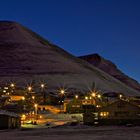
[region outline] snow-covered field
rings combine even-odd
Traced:
[[[123,127],[117,126],[100,126],[96,127],[92,126],[91,127],[89,126],[77,125],[79,126],[74,126],[54,128],[42,129],[24,130],[18,130],[0,131],[0,140],[18,140],[16,139],[23,140],[139,140],[140,138],[140,127],[129,127],[121,126]]]
[[[83,118],[83,115],[81,114],[62,114],[64,113],[60,114],[56,114],[51,113],[47,114],[41,114],[42,118],[43,119],[37,120],[37,123],[38,125],[27,124],[27,123],[22,124],[22,128],[47,128],[65,125],[71,124],[69,123],[74,122],[82,122]],[[48,124],[50,125],[45,125]]]

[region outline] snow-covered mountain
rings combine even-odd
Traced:
[[[80,58],[87,61],[88,62],[101,70],[107,73],[115,78],[119,80],[128,86],[133,88],[139,91],[140,93],[140,84],[135,80],[126,75],[120,70],[117,67],[114,63],[108,60],[107,60],[98,54],[89,54],[91,55],[87,55],[79,57]]]
[[[63,85],[70,90],[85,91],[92,87],[95,82],[96,85],[96,89],[100,90],[103,92],[111,92],[109,91],[121,92],[127,95],[133,96],[134,95],[140,95],[139,92],[127,86],[118,80],[109,75],[90,64],[70,54],[64,50],[44,39],[40,36],[32,31],[21,25],[17,23],[8,21],[1,21],[0,24],[0,76],[1,82],[5,82],[10,80],[14,81],[18,84],[26,84],[32,80],[35,84],[41,82],[39,81],[44,81],[47,85],[48,89],[52,89],[57,88],[61,85]]]

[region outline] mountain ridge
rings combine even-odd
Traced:
[[[79,58],[84,60],[88,62],[96,67],[112,76],[117,79],[126,84],[126,85],[131,87],[139,91],[140,91],[140,84],[134,79],[130,77],[125,74],[111,61],[106,59],[99,55],[100,54],[94,53],[96,54],[90,54],[82,56],[79,56]]]
[[[101,90],[103,92],[107,92],[112,91],[125,93],[127,95],[131,96],[136,95],[140,95],[139,92],[125,85],[121,82],[104,72],[92,65],[85,61],[80,59],[69,53],[63,49],[53,44],[36,33],[27,28],[20,24],[13,22],[0,22],[0,74],[1,82],[6,82],[12,79],[18,83],[23,84],[24,81],[30,82],[31,79],[36,85],[39,81],[43,81],[47,83],[47,87],[51,89],[58,87],[58,85],[67,85],[70,89],[74,89],[75,91],[79,90],[84,92],[92,88],[93,83],[96,83],[97,90]]]

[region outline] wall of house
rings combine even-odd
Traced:
[[[9,129],[20,128],[21,124],[20,125],[21,120],[20,122],[20,117],[13,117],[5,115],[0,115],[0,129]]]
[[[70,101],[67,105],[66,103],[66,112],[69,113],[82,113],[83,111],[82,102],[78,100],[74,100]]]
[[[140,114],[140,108],[136,106],[130,104],[126,102],[118,102],[116,103],[101,109],[99,112],[100,116],[99,114],[100,118],[118,119],[130,119],[135,118],[133,119],[140,118],[140,116],[137,115]],[[102,111],[103,112],[107,112],[106,113],[108,112],[108,115],[104,116],[101,116]]]
[[[9,124],[10,120],[9,122],[9,117],[4,115],[0,115],[0,129],[8,129],[9,128]]]

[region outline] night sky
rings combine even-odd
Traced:
[[[104,57],[114,62],[123,72],[139,81],[140,83],[140,18],[140,0],[0,0],[0,20],[7,20],[16,21],[24,25],[43,36],[45,38],[64,49],[73,54],[77,56],[95,53],[98,53]]]

